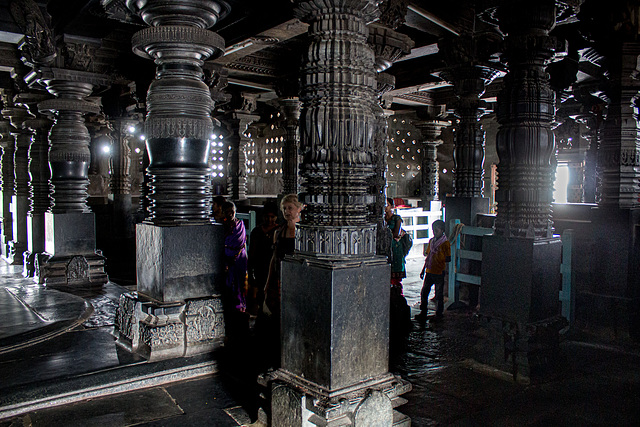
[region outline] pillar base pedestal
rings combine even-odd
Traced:
[[[152,361],[188,356],[213,351],[222,345],[224,338],[224,323],[222,301],[218,294],[203,298],[189,299],[182,302],[162,303],[152,300],[136,292],[121,294],[115,320],[114,335],[117,339],[117,344]]]
[[[105,259],[98,250],[92,254],[82,254],[66,256],[53,256],[47,253],[34,253],[34,279],[37,283],[55,287],[99,287],[108,282],[108,277],[105,271]]]
[[[556,371],[560,357],[559,347],[560,331],[568,325],[568,321],[560,316],[559,292],[561,276],[560,271],[562,243],[559,237],[543,239],[511,238],[493,235],[483,237],[482,248],[483,253],[481,299],[479,317],[488,336],[475,350],[479,361],[513,374],[514,379],[526,382],[548,377]]]
[[[411,426],[410,418],[393,409],[407,402],[401,395],[411,390],[411,383],[389,373],[336,390],[329,390],[318,384],[295,375],[283,369],[279,370],[267,376],[260,377],[258,382],[271,388],[271,420],[270,425],[286,427],[303,426],[351,425],[363,427],[374,425],[397,426]]]

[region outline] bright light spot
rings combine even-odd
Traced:
[[[217,172],[213,172],[212,175],[213,177],[217,177],[218,175],[218,173]]]
[[[223,165],[219,164],[221,165],[218,165],[218,170],[222,170],[223,169]]]
[[[110,153],[111,149],[112,148],[108,145],[104,145],[102,148],[102,151],[105,153]]]
[[[141,149],[137,147],[136,147],[134,151],[138,154],[141,152]]]
[[[447,173],[447,169],[446,168],[442,170],[442,173],[445,174]]]
[[[144,141],[146,138],[146,136],[145,135],[141,135],[139,136],[140,140]]]
[[[223,161],[223,157],[219,157],[218,160],[219,161]]]
[[[225,176],[224,175],[224,173],[220,172],[219,175],[221,177]]]
[[[567,203],[567,189],[569,182],[569,168],[567,164],[558,164],[556,171],[556,178],[554,184],[554,191],[553,195],[555,203]]]
[[[128,132],[131,133],[135,133],[136,129],[135,126],[129,126],[128,128]]]
[[[215,134],[211,134],[210,138],[212,139],[216,139],[217,136]]]

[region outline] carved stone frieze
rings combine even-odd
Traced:
[[[31,0],[13,0],[10,4],[11,15],[20,28],[24,31],[25,37],[19,48],[23,56],[23,60],[27,65],[34,66],[46,65],[52,62],[56,55],[56,51],[54,37],[48,17],[44,15],[35,1]]]
[[[319,257],[341,257],[368,256],[376,254],[376,224],[370,224],[366,227],[348,227],[344,226],[337,229],[330,226],[311,226],[303,225],[299,226],[296,235],[296,250],[304,255],[311,255]]]

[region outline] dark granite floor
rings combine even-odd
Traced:
[[[261,350],[249,342],[235,348],[230,346],[214,354],[163,362],[149,363],[118,348],[111,334],[114,308],[119,294],[127,289],[114,284],[80,295],[71,295],[36,286],[19,276],[17,269],[0,264],[0,426],[233,426],[249,424],[256,411],[255,367],[261,360]],[[517,383],[507,374],[473,362],[474,347],[482,343],[483,337],[472,315],[462,311],[446,312],[444,322],[422,325],[414,322],[410,332],[393,340],[391,370],[412,383],[414,389],[404,396],[409,402],[397,409],[411,417],[413,426],[640,426],[640,347],[631,345],[624,348],[601,344],[575,335],[566,337],[561,345],[564,363],[558,375],[536,384]],[[1,351],[17,343],[17,336],[33,345]],[[85,301],[91,303],[93,311],[87,308]]]

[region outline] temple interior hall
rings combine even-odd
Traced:
[[[640,3],[631,0],[0,0],[0,426],[236,426],[279,427],[640,425]],[[421,273],[447,241],[452,250],[443,272],[426,275],[443,281],[444,314],[440,317],[439,290],[424,294]],[[260,234],[274,216],[279,227]]]

